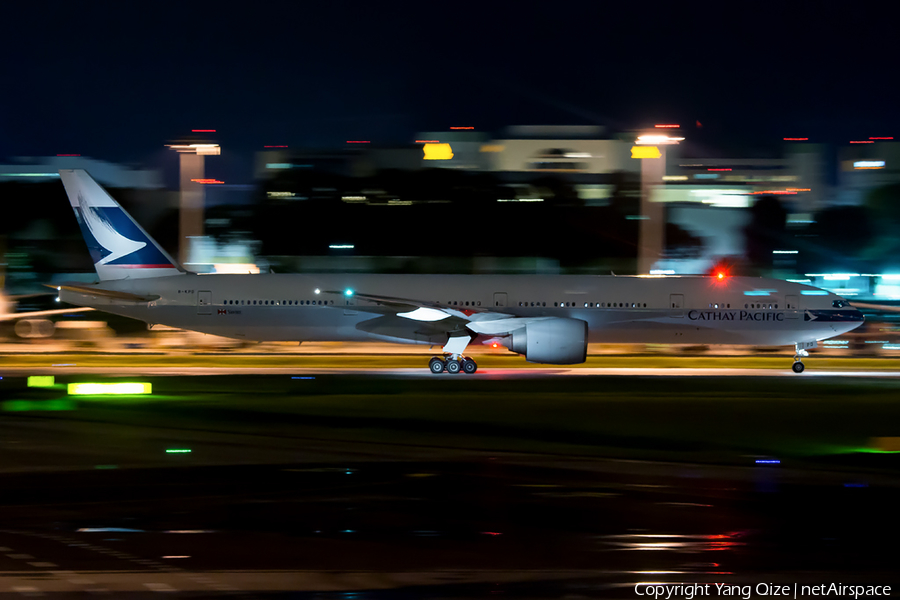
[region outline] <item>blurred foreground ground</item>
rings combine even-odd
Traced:
[[[876,438],[900,437],[900,379],[858,377],[569,377],[539,370],[530,377],[346,375],[312,367],[301,375],[259,375],[138,377],[154,386],[150,396],[68,396],[66,383],[123,379],[60,371],[51,388],[28,387],[26,376],[9,367],[5,356],[0,389],[0,594],[140,598],[166,591],[173,597],[342,598],[629,598],[640,581],[757,583],[769,582],[897,584],[893,541],[900,533],[894,514],[900,495],[900,454],[879,451]],[[219,361],[222,356],[68,356],[127,366],[131,360]]]

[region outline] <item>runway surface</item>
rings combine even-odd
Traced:
[[[62,375],[91,374],[115,376],[265,375],[313,376],[318,374],[325,375],[369,375],[378,377],[467,379],[479,378],[500,379],[522,379],[578,376],[585,377],[771,377],[806,378],[838,377],[845,378],[900,378],[900,370],[844,370],[808,367],[802,374],[793,373],[789,367],[782,369],[750,368],[622,368],[562,367],[480,368],[474,375],[445,373],[438,375],[433,374],[426,368],[351,367],[245,367],[233,366],[221,367],[199,366],[79,366],[76,362],[47,366],[37,366],[0,368],[0,376],[17,377],[32,375]]]

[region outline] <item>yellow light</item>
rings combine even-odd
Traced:
[[[27,382],[27,387],[50,387],[54,386],[55,382],[54,376],[29,376]]]
[[[661,154],[657,146],[634,146],[631,148],[632,156],[630,157],[637,159],[653,159],[660,158]]]
[[[121,395],[150,394],[153,386],[149,383],[74,383],[68,385],[68,395]]]
[[[447,160],[452,159],[453,153],[449,143],[442,143],[436,144],[428,143],[423,146],[424,154],[424,160]]]

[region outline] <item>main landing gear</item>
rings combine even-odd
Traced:
[[[795,344],[795,349],[794,362],[792,368],[793,372],[800,374],[804,371],[805,367],[802,361],[802,358],[810,356],[809,355],[808,351],[799,347],[799,344]]]
[[[435,356],[429,362],[430,371],[435,374],[440,374],[446,370],[448,373],[455,374],[461,372],[472,374],[477,371],[477,363],[471,358],[460,355],[449,355],[443,358]]]

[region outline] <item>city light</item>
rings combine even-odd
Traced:
[[[656,159],[662,157],[659,148],[655,146],[633,146],[631,149],[631,157],[634,159]]]
[[[449,128],[452,130],[472,130],[476,129],[472,126],[454,126]]]
[[[650,145],[671,144],[675,144],[686,139],[683,137],[674,137],[663,135],[653,135],[645,134],[637,137],[636,143],[639,144]]]
[[[853,163],[854,169],[880,169],[885,167],[885,161],[873,161],[857,161]]]
[[[424,155],[423,160],[447,160],[452,159],[454,155],[451,147],[449,143],[426,143],[423,147]]]
[[[353,249],[356,247],[352,244],[331,244],[330,246],[329,244],[329,249]]]
[[[192,182],[194,182],[202,184],[224,184],[224,181],[222,181],[214,179],[191,179]]]

